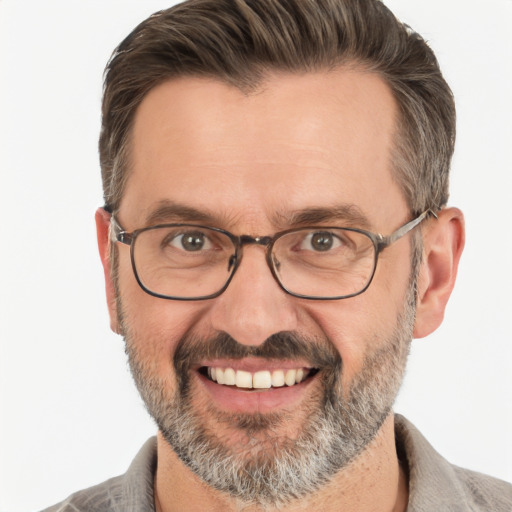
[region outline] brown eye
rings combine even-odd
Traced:
[[[184,249],[188,251],[198,251],[204,248],[205,242],[205,238],[204,234],[200,233],[187,233],[181,236],[181,244]]]
[[[327,251],[333,247],[334,240],[332,234],[328,232],[318,232],[312,234],[310,238],[310,244],[312,248],[316,251]]]
[[[300,250],[318,252],[327,252],[333,249],[340,248],[343,244],[342,240],[332,232],[328,231],[314,231],[307,233],[300,244]]]
[[[207,236],[203,233],[199,231],[191,231],[189,232],[174,234],[171,236],[167,236],[163,245],[166,245],[189,252],[196,252],[210,249],[212,245]]]

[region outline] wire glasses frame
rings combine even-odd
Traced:
[[[296,297],[313,300],[338,300],[352,297],[363,293],[370,285],[375,274],[379,254],[385,249],[411,231],[430,215],[437,217],[433,211],[429,209],[386,236],[355,228],[346,228],[323,226],[315,226],[289,229],[270,236],[254,237],[247,235],[236,236],[229,232],[219,228],[185,223],[155,225],[128,232],[123,229],[112,214],[111,216],[110,237],[112,242],[117,242],[130,246],[131,265],[136,279],[140,287],[147,293],[153,296],[165,299],[186,301],[211,299],[217,297],[226,290],[242,260],[243,249],[244,245],[258,245],[266,247],[266,261],[273,277],[281,288],[287,293]],[[144,267],[137,262],[136,249],[136,241],[157,232],[165,232],[165,230],[181,230],[172,231],[174,238],[178,235],[191,234],[204,230],[212,237],[217,236],[225,242],[229,239],[229,253],[221,261],[227,264],[227,275],[218,280],[223,286],[216,286],[214,292],[200,295],[175,295],[157,292],[151,288],[160,286],[159,274],[154,278],[157,285],[148,287],[140,272]],[[309,294],[297,293],[285,281],[290,278],[280,276],[281,261],[276,257],[275,250],[285,240],[293,240],[294,235],[313,234],[328,235],[332,232],[367,240],[373,253],[369,255],[362,283],[349,293],[338,295]],[[197,268],[191,264],[187,269],[175,268],[172,271],[183,275],[172,278],[187,283],[184,271]],[[194,276],[194,280],[203,280],[208,274],[209,261],[205,261],[201,273]],[[311,282],[315,282],[314,272],[319,272],[319,267],[306,264],[314,276],[310,278]],[[329,269],[339,274],[344,273],[342,269]],[[193,255],[196,249],[192,245],[188,254]],[[306,286],[302,284],[303,278],[297,287]],[[323,278],[326,283],[329,276]],[[320,253],[324,250],[319,245]],[[193,237],[189,242],[194,243]],[[326,270],[320,268],[321,273]],[[168,240],[164,238],[166,245]]]

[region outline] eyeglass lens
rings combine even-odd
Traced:
[[[139,232],[132,246],[135,271],[141,283],[148,291],[161,296],[189,299],[214,295],[225,286],[234,270],[231,261],[237,249],[233,240],[223,232],[196,226],[167,226],[144,230]],[[287,291],[293,294],[315,298],[339,297],[358,293],[366,287],[373,274],[375,263],[375,248],[371,239],[363,233],[341,228],[327,229],[300,229],[283,234],[274,241],[270,258],[276,278]]]

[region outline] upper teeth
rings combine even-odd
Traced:
[[[305,371],[301,368],[295,369],[269,371],[265,370],[253,373],[241,370],[235,370],[231,368],[208,367],[208,375],[211,379],[219,384],[232,385],[241,388],[247,388],[266,389],[273,387],[291,386],[302,381],[307,376]]]

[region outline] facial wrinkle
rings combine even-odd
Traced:
[[[317,491],[337,473],[347,467],[373,440],[390,412],[402,379],[411,338],[414,313],[410,299],[398,318],[395,329],[383,347],[365,359],[363,367],[348,389],[342,389],[342,360],[333,356],[334,349],[328,339],[308,341],[290,333],[278,333],[258,347],[245,347],[222,333],[212,340],[182,339],[174,357],[178,383],[176,391],[170,395],[160,377],[152,375],[137,353],[133,340],[127,334],[126,341],[130,364],[135,381],[150,413],[167,441],[181,460],[204,481],[215,489],[243,502],[269,506],[280,506]],[[284,413],[230,415],[218,410],[215,417],[238,433],[235,441],[231,435],[219,436],[217,430],[211,427],[210,414],[201,414],[196,410],[188,380],[192,362],[201,357],[252,357],[291,358],[290,350],[294,357],[306,357],[325,369],[317,375],[321,380],[319,391],[302,404],[304,423],[295,439],[278,432],[279,426],[290,419]]]

